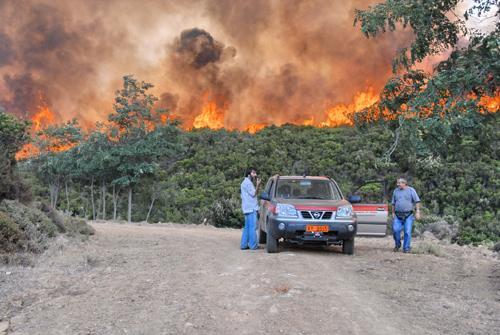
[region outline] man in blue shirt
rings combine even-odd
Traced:
[[[397,188],[393,191],[392,202],[393,226],[392,228],[395,244],[394,252],[398,252],[401,246],[401,230],[404,229],[403,252],[408,253],[411,247],[411,240],[412,226],[414,219],[420,219],[420,199],[414,188],[408,186],[405,178],[399,178],[397,181]],[[415,210],[415,216],[413,215]]]
[[[251,249],[253,250],[258,249],[256,230],[256,226],[258,206],[257,196],[260,183],[260,179],[258,179],[256,169],[250,167],[246,172],[246,176],[241,184],[241,188],[242,210],[244,214],[245,220],[240,246],[241,250],[247,249]],[[256,186],[254,187],[252,180],[256,180]]]

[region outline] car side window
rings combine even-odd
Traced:
[[[274,179],[270,179],[270,181],[269,181],[267,186],[266,184],[266,192],[270,195],[268,196],[272,197],[271,192],[274,182]]]

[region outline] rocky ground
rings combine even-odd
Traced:
[[[98,233],[87,242],[78,242],[59,237],[45,254],[36,259],[34,267],[0,266],[0,333],[19,334],[296,334],[497,334],[500,327],[500,260],[496,254],[486,249],[443,244],[431,239],[414,241],[414,250],[431,253],[417,254],[392,253],[392,239],[357,238],[355,256],[342,255],[339,247],[317,249],[281,246],[279,254],[268,254],[262,249],[255,251],[239,251],[240,230],[218,229],[209,226],[163,225],[135,225],[101,222],[92,224]]]

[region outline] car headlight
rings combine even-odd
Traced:
[[[297,211],[293,205],[285,204],[277,204],[276,209],[276,214],[281,217],[298,217]]]
[[[352,217],[353,215],[353,211],[352,206],[348,205],[344,206],[341,206],[337,208],[336,215],[337,218],[341,218]]]

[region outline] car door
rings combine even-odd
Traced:
[[[353,209],[356,214],[358,224],[357,231],[357,235],[362,236],[386,236],[387,228],[388,214],[387,191],[386,192],[387,186],[385,181],[368,181],[359,187],[353,194],[361,196],[361,202],[357,203],[352,203]]]
[[[264,231],[266,231],[266,227],[265,224],[268,213],[270,202],[270,201],[265,200],[261,199],[260,201],[259,216],[259,221],[258,219],[259,227]],[[270,196],[271,196],[272,191],[274,183],[274,177],[271,177],[266,184],[264,191],[265,192]]]

